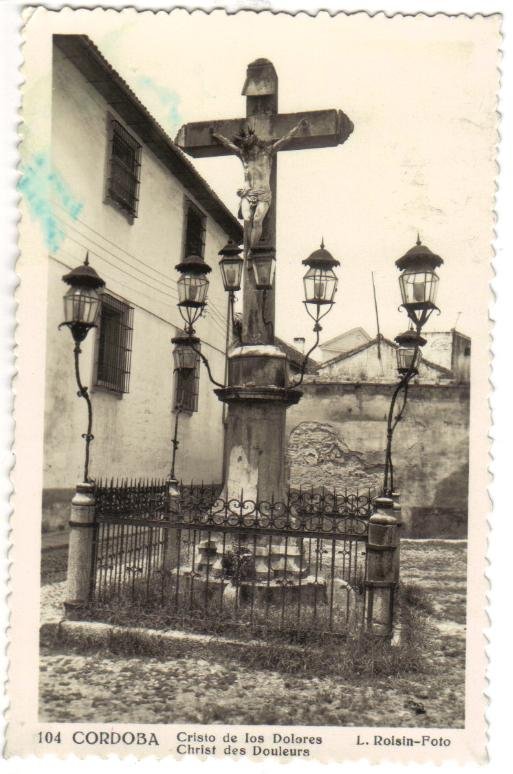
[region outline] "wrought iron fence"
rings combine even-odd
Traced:
[[[213,633],[234,632],[302,640],[311,636],[340,635],[363,624],[367,534],[372,505],[372,493],[342,494],[323,491],[290,491],[284,501],[254,501],[241,497],[227,500],[219,496],[220,485],[181,486],[177,496],[169,498],[165,481],[140,483],[126,482],[97,485],[96,496],[96,535],[91,602],[100,610],[114,611],[124,606],[141,612],[158,611],[160,624]]]

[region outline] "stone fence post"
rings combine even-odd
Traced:
[[[400,507],[389,497],[382,496],[375,499],[374,504],[376,509],[369,521],[365,588],[366,632],[372,635],[391,638],[393,632],[394,600],[396,589],[399,579],[399,545]]]
[[[71,504],[70,532],[69,541],[66,597],[64,604],[66,618],[72,619],[78,614],[79,610],[89,603],[92,584],[93,558],[95,527],[95,498],[94,483],[78,483]]]
[[[178,540],[182,533],[175,527],[168,526],[165,528],[164,545],[164,551],[162,567],[163,571],[170,573],[173,568],[176,567],[178,555]],[[180,513],[181,495],[177,479],[171,476],[167,479],[167,492],[166,496],[168,525],[174,524]]]

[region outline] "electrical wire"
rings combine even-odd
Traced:
[[[118,246],[120,250],[136,260],[146,267],[166,278],[168,282],[163,282],[159,279],[148,276],[143,270],[135,266],[129,264],[130,268],[143,274],[148,280],[162,284],[172,292],[170,297],[178,298],[176,286],[169,282],[169,276],[150,266],[143,261],[127,251],[122,247]],[[72,221],[62,219],[57,215],[56,220],[68,229],[70,228],[89,243],[94,245],[118,261],[124,264],[125,259],[113,253],[102,245],[100,245],[74,226]],[[210,303],[209,307],[222,325],[224,326],[224,318],[222,313],[215,304]],[[66,233],[66,237],[70,239],[80,246],[87,250],[89,246],[84,245],[68,233]],[[123,264],[123,270],[136,281],[145,282],[127,272]],[[109,263],[105,256],[97,254],[102,259]],[[160,288],[149,286],[161,292]],[[95,233],[100,234],[91,228]]]
[[[102,255],[93,251],[73,237],[68,234],[67,238],[90,253],[125,275],[146,286],[155,292],[157,292],[169,298],[176,304],[178,299],[178,295],[169,293],[156,286],[150,284],[138,277],[126,271],[125,267],[121,267],[114,264]],[[221,320],[214,314],[211,319],[218,327],[220,331],[224,334],[226,323],[222,317]],[[211,304],[212,308],[215,309],[215,305]]]
[[[135,302],[130,299],[129,304],[144,311],[173,328],[178,329],[182,329],[182,321],[176,322],[157,314],[152,310]],[[73,259],[67,263],[53,255],[50,256],[53,261],[59,264],[69,271],[76,263],[76,257],[65,250],[59,252],[65,252]],[[225,355],[224,349],[217,346],[206,339],[202,337],[201,341],[209,347],[223,355]],[[135,290],[118,279],[103,273],[105,279],[112,280],[112,282],[117,283],[131,290]],[[142,291],[137,291],[149,298],[153,298]],[[222,333],[224,338],[225,331]]]

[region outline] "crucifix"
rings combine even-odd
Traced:
[[[241,509],[262,508],[263,503],[282,502],[286,499],[287,481],[285,464],[287,443],[286,409],[301,399],[302,393],[289,383],[289,369],[286,355],[280,347],[274,345],[274,289],[261,290],[262,283],[256,283],[256,266],[265,259],[273,265],[276,249],[277,155],[280,151],[327,147],[345,143],[354,126],[344,113],[335,109],[288,114],[278,114],[278,79],[273,64],[264,58],[249,64],[242,93],[246,98],[246,118],[189,123],[181,127],[176,139],[177,144],[194,158],[234,154],[242,163],[244,183],[237,192],[240,199],[240,216],[244,221],[244,263],[242,345],[233,347],[228,356],[228,384],[216,391],[217,397],[228,405],[224,450],[225,474],[222,496],[226,502],[239,503]],[[273,583],[303,583],[306,566],[301,546],[275,539],[272,547],[266,537],[254,536],[253,552],[257,579],[273,577]],[[198,546],[206,567],[216,569],[219,559],[219,539],[212,537]]]
[[[240,198],[240,216],[244,221],[245,260],[242,340],[247,344],[272,344],[274,340],[274,324],[275,310],[274,289],[262,292],[256,288],[252,260],[257,255],[276,256],[277,154],[281,151],[329,147],[344,143],[354,129],[352,123],[342,111],[333,109],[284,114],[278,113],[278,78],[274,67],[268,59],[257,59],[249,65],[242,93],[246,98],[246,118],[197,122],[187,124],[181,127],[176,139],[177,144],[190,155],[197,158],[234,154],[242,161],[245,184],[237,191]]]

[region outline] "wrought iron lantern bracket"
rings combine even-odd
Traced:
[[[88,387],[82,384],[80,373],[80,345],[85,339],[90,329],[96,326],[96,321],[100,306],[100,300],[97,291],[105,285],[104,281],[89,264],[89,258],[87,252],[84,264],[75,268],[62,277],[63,281],[70,286],[64,297],[64,309],[66,318],[57,328],[68,327],[75,343],[74,352],[75,377],[78,388],[77,396],[82,398],[86,401],[87,409],[87,431],[81,435],[85,442],[84,483],[90,482],[89,474],[90,444],[93,439],[92,426],[93,417],[91,400],[89,394]]]

